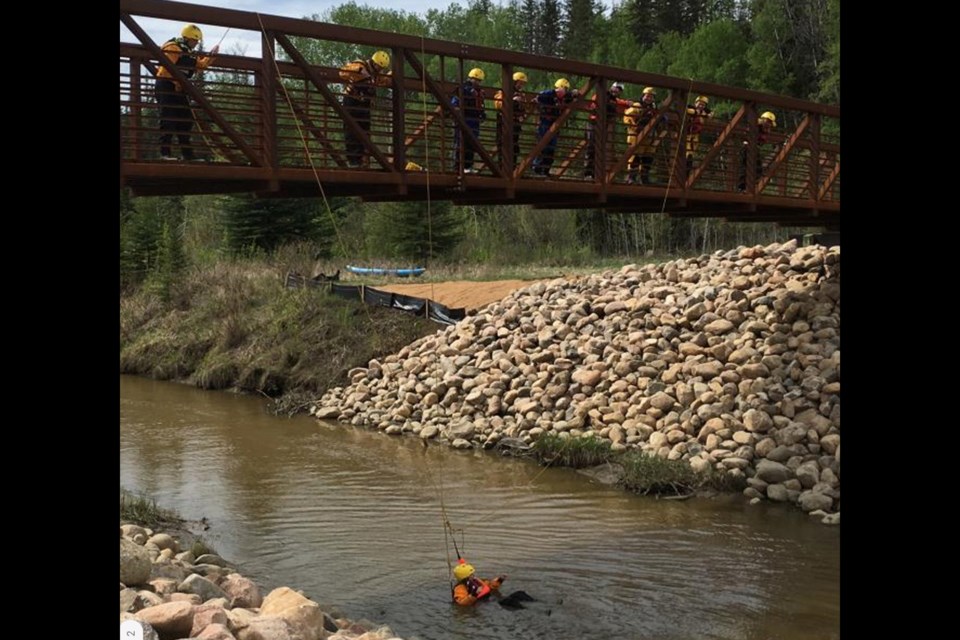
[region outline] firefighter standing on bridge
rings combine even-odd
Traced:
[[[537,133],[537,141],[542,140],[553,124],[560,116],[563,110],[571,103],[579,97],[579,92],[576,88],[571,90],[569,81],[565,78],[561,78],[556,81],[553,89],[541,91],[536,98],[540,111],[540,118]],[[559,136],[559,130],[547,143],[540,154],[533,163],[535,175],[547,178],[550,174],[550,169],[554,161],[555,150]]]
[[[164,65],[159,65],[156,73],[155,94],[160,113],[160,147],[161,161],[175,161],[181,159],[173,156],[171,147],[174,134],[176,133],[181,150],[182,160],[196,160],[191,143],[191,131],[194,124],[194,120],[188,97],[183,88]],[[219,45],[214,46],[208,55],[200,55],[196,49],[202,40],[202,32],[195,24],[187,24],[181,31],[181,35],[167,41],[162,48],[163,55],[187,77],[191,78],[195,72],[204,70],[211,64],[219,50]]]
[[[688,105],[686,109],[688,121],[688,127],[685,142],[686,169],[688,176],[693,168],[694,157],[697,151],[699,145],[700,135],[703,129],[706,119],[711,116],[711,111],[708,105],[709,101],[707,97],[702,95],[697,97],[693,105]]]
[[[631,104],[630,100],[620,98],[624,88],[620,82],[614,82],[607,91],[606,119],[608,135],[597,138],[595,129],[598,125],[597,102],[597,93],[591,97],[589,105],[590,114],[586,129],[586,141],[584,178],[594,178],[594,165],[597,148],[600,144],[600,139],[609,140],[614,127],[617,116],[623,113]]]
[[[343,99],[343,106],[361,129],[369,135],[371,128],[371,106],[377,87],[387,87],[391,86],[390,57],[388,53],[382,50],[376,52],[367,60],[356,60],[345,65],[340,70],[339,75],[345,82],[345,95]],[[362,166],[365,156],[364,144],[359,136],[345,123],[344,136],[348,164],[354,168]]]
[[[480,86],[485,79],[485,72],[480,68],[474,68],[469,71],[467,80],[463,84],[458,93],[451,98],[451,106],[459,110],[474,137],[479,138],[480,124],[486,117],[484,102],[485,98],[483,90]],[[473,166],[475,150],[470,143],[464,144],[463,133],[459,126],[455,125],[454,134],[454,147],[455,167],[459,165],[462,150],[463,162],[463,173],[469,174],[478,172]]]
[[[524,89],[528,81],[527,75],[523,72],[515,72],[512,77],[513,85],[513,130],[512,134],[513,166],[516,167],[520,161],[520,147],[519,143],[523,122],[527,115],[535,111],[536,107],[534,103],[524,97]],[[499,89],[494,96],[494,104],[497,114],[497,145],[501,152],[501,157],[505,157],[503,151],[506,147],[506,125],[503,112],[504,92]]]
[[[640,103],[635,101],[625,112],[623,118],[624,122],[627,126],[627,144],[629,148],[636,144],[643,129],[652,121],[657,120],[657,124],[647,134],[628,161],[628,173],[627,184],[651,184],[650,175],[656,147],[656,127],[665,122],[665,116],[661,116],[659,108],[656,102],[656,90],[652,87],[645,87]]]
[[[769,141],[769,135],[776,126],[776,117],[774,113],[767,111],[762,114],[758,120],[758,128],[756,140],[756,144],[757,148],[755,162],[755,181],[759,181],[762,175],[764,162],[763,155],[763,145]],[[744,140],[740,152],[740,174],[738,180],[738,191],[742,193],[746,191],[747,179],[747,170],[750,144],[748,140]]]

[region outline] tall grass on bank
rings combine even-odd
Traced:
[[[722,471],[711,470],[704,472],[695,471],[686,460],[669,460],[637,450],[622,453],[613,451],[611,441],[594,436],[582,437],[569,437],[545,432],[534,442],[530,454],[539,464],[580,469],[613,462],[621,470],[618,484],[631,492],[641,495],[689,495],[699,490],[708,489],[719,491],[740,491],[743,487],[743,482]]]
[[[532,449],[532,454],[539,463],[578,469],[597,465],[610,461],[614,454],[611,449],[611,442],[606,439],[592,436],[586,437],[562,437],[556,434],[544,433],[535,442]]]
[[[670,460],[638,451],[633,451],[620,458],[624,473],[620,484],[629,491],[641,495],[689,495],[699,490],[710,489],[721,491],[737,491],[742,489],[742,483],[723,471],[710,470],[703,472],[695,471],[686,460]]]
[[[143,495],[131,492],[121,487],[120,492],[120,522],[133,523],[153,529],[161,528],[178,527],[185,521],[176,513],[170,510],[158,507],[155,500]]]
[[[370,359],[394,353],[420,337],[436,332],[439,326],[425,319],[340,298],[316,289],[286,290],[280,271],[261,261],[223,262],[189,274],[180,281],[168,302],[143,288],[120,297],[120,372],[187,381],[208,389],[234,388],[275,398],[293,393],[297,401],[286,403],[291,407],[304,407],[330,387],[347,383],[346,373],[353,367],[366,366]]]

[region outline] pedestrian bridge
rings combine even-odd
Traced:
[[[161,0],[120,0],[120,20],[136,41],[120,43],[120,184],[136,195],[160,195],[247,192],[276,197],[357,196],[369,201],[450,200],[458,204],[526,204],[543,208],[591,208],[642,213],[665,211],[674,216],[711,217],[840,230],[840,108],[747,90],[576,61],[291,18]],[[531,113],[520,124],[520,154],[514,158],[512,144],[500,145],[492,94],[502,88],[511,108],[512,74],[523,70],[530,78],[528,99],[563,76],[586,98],[597,92],[596,151],[588,167],[586,132],[590,113],[587,99],[571,103],[542,139],[537,140],[537,115]],[[197,23],[208,35],[231,29],[259,34],[262,56],[219,55],[209,69],[187,81],[161,54],[160,46],[185,23]],[[194,162],[160,160],[158,111],[154,96],[155,71],[162,65],[181,80],[192,104]],[[369,127],[356,121],[342,106],[343,88],[338,72],[340,65],[382,49],[391,54],[392,86],[380,89],[371,107]],[[630,145],[621,117],[607,117],[605,89],[614,81],[625,84],[624,97],[638,101],[645,86],[656,87],[663,117],[643,128]],[[450,102],[472,67],[484,68],[487,116],[477,135]],[[708,96],[713,113],[704,125],[691,165],[686,161],[685,144],[690,124],[686,108],[699,95]],[[627,184],[629,159],[642,147],[655,149],[649,184]],[[453,151],[456,131],[475,150],[474,173],[462,173]],[[535,176],[531,167],[551,138],[556,138],[555,159],[550,177]],[[366,160],[359,168],[347,163],[344,140],[346,130],[363,142]],[[756,146],[758,114],[768,111],[775,113],[778,126],[763,145]],[[173,20],[169,32],[148,34],[141,24],[147,18]],[[318,60],[317,50],[345,52],[338,60]],[[503,139],[512,140],[512,118],[506,117]]]

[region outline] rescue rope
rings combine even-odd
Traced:
[[[291,113],[291,118],[295,123],[307,159],[319,189],[322,199],[342,253],[346,256],[346,246],[326,195],[320,177],[298,116],[294,108],[293,103],[286,86],[282,81],[282,75],[275,55],[270,47],[265,47],[269,52],[278,81],[277,83],[281,88]],[[269,40],[265,27],[262,22],[261,14],[256,13],[264,40]],[[361,304],[370,325],[374,326],[370,310],[368,304]],[[373,335],[379,340],[382,336],[376,328]]]
[[[448,567],[447,577],[450,583],[451,597],[453,597],[455,582],[453,578],[453,564],[451,560],[450,549],[451,540],[456,552],[458,561],[462,557],[460,548],[456,543],[456,532],[460,530],[461,538],[461,547],[463,543],[463,530],[454,529],[449,519],[446,509],[442,479],[443,473],[442,465],[444,452],[442,448],[438,453],[440,459],[438,464],[440,467],[439,480],[434,476],[429,459],[425,459],[425,465],[430,482],[438,496],[440,507],[440,518],[444,533],[445,555]],[[425,439],[423,443],[425,455],[429,456],[429,446]]]
[[[426,85],[425,39],[422,32],[420,37],[421,49],[421,89],[425,153],[424,167],[426,172],[426,180],[427,184],[426,193],[426,205],[428,224],[428,250],[431,255],[433,246],[432,239],[431,194],[429,157],[429,121],[427,116]],[[430,282],[431,300],[436,300],[434,283],[432,279]]]
[[[219,48],[220,44],[222,43],[224,39],[227,34],[231,29],[232,28],[227,28],[223,35],[222,35],[220,39],[215,46],[215,47]],[[218,52],[219,54],[219,50],[218,48]]]
[[[687,115],[687,105],[692,91],[693,79],[690,77],[686,99],[682,107],[682,114],[674,157],[668,172],[668,179],[662,204],[661,211],[661,215],[665,214],[665,209],[669,195],[670,187],[673,181],[674,175],[674,169],[677,165],[677,161],[681,146],[685,149],[686,139],[684,134]]]

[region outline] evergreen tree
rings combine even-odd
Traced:
[[[564,0],[563,11],[561,50],[563,57],[571,59],[589,60],[597,39],[598,32],[596,29],[598,16],[602,15],[602,7],[594,0]]]
[[[539,28],[540,20],[540,8],[537,0],[524,0],[519,15],[524,30],[525,46],[522,50],[527,53],[541,53],[541,47],[538,38],[540,32]]]
[[[428,211],[426,202],[404,202],[380,206],[375,215],[369,216],[368,233],[368,254],[373,257],[410,260],[423,264],[448,254],[456,247],[463,234],[462,216],[448,201],[432,202]]]
[[[753,41],[748,53],[751,75],[751,84],[755,88],[805,99],[815,99],[819,90],[819,76],[821,65],[827,61],[828,27],[828,0],[753,0],[751,7],[751,26]],[[839,49],[839,37],[836,42]]]
[[[819,87],[818,99],[824,102],[840,105],[840,0],[828,0],[827,15],[825,23],[826,41],[826,49],[824,59],[818,66]]]
[[[321,200],[314,198],[255,198],[250,195],[225,197],[223,213],[227,245],[230,251],[238,253],[260,250],[269,252],[286,243],[296,241],[318,241],[325,233],[321,225],[322,217],[326,212]]]
[[[182,241],[182,228],[184,216],[183,198],[179,196],[165,197],[141,198],[131,202],[121,197],[120,261],[121,285],[126,286],[140,284],[149,277],[159,275],[170,276],[179,271],[185,263]],[[163,262],[160,254],[164,254]]]
[[[539,48],[537,52],[543,55],[556,56],[561,56],[560,42],[561,36],[561,15],[559,5],[559,0],[542,0],[539,18],[537,39]]]

